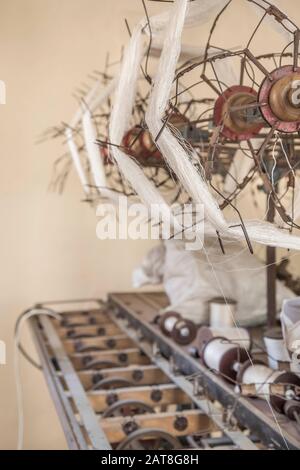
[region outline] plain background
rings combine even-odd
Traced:
[[[16,398],[13,377],[13,331],[15,320],[21,311],[38,301],[67,298],[100,297],[111,291],[131,289],[131,273],[152,242],[113,241],[101,242],[96,238],[96,219],[94,211],[81,202],[82,193],[75,174],[71,173],[64,195],[60,196],[47,191],[54,160],[62,153],[62,144],[52,141],[42,145],[35,144],[38,137],[45,129],[62,121],[69,121],[77,107],[71,93],[94,69],[103,69],[106,52],[117,59],[120,55],[121,47],[129,40],[124,24],[124,17],[133,26],[143,15],[141,0],[0,0],[0,79],[5,81],[7,88],[7,104],[0,107],[0,148],[1,154],[0,187],[1,228],[0,235],[1,259],[0,282],[0,338],[7,343],[7,365],[0,368],[0,449],[12,449],[16,448],[17,432]],[[63,449],[67,446],[42,374],[22,361],[22,381],[24,393],[25,425],[25,449]],[[232,44],[239,45],[239,39],[253,15],[244,0],[236,0],[236,5],[218,37],[220,44],[223,37],[232,38]],[[278,38],[269,30],[261,36],[262,50],[273,51]],[[297,20],[300,16],[298,0],[277,1]],[[203,35],[196,29],[188,34],[188,44],[203,44]],[[164,5],[149,2],[150,13],[161,10]],[[25,332],[24,343],[33,352],[30,336]]]

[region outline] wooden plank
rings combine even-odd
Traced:
[[[79,314],[62,314],[62,320],[53,319],[53,322],[56,327],[68,327],[67,323],[68,324],[82,324],[82,326],[86,326],[95,324],[96,325],[101,324],[101,325],[111,321],[108,314],[103,312],[99,310],[95,310],[94,313],[91,312]]]
[[[189,404],[192,402],[183,391],[175,385],[171,384],[165,385],[150,386],[138,387],[134,387],[118,389],[113,392],[116,401],[127,400],[139,400],[153,407],[174,404]],[[112,391],[97,391],[88,393],[88,397],[95,412],[100,413],[104,412],[108,408],[109,398],[111,397]]]
[[[139,415],[135,416],[133,422],[141,429],[155,428],[169,433],[174,436],[185,436],[212,432],[216,430],[216,429],[210,418],[197,410],[193,410],[180,413],[163,413]],[[123,428],[124,424],[129,422],[130,418],[117,418],[110,418],[100,419],[100,424],[110,443],[115,444],[124,440],[127,436]],[[187,427],[183,430],[176,429],[175,424],[182,417],[187,418]]]
[[[138,367],[130,365],[131,366],[117,368],[107,369],[102,370],[98,372],[96,371],[92,372],[90,371],[86,371],[78,372],[79,377],[85,389],[89,389],[94,383],[93,378],[98,381],[101,376],[104,379],[116,377],[125,379],[131,381],[136,386],[163,384],[170,383],[170,379],[158,368],[152,365],[140,366]]]
[[[97,347],[103,349],[115,349],[113,348],[122,349],[127,349],[134,346],[134,342],[125,335],[117,335],[113,336],[106,336],[104,337],[100,336],[93,338],[88,338],[76,340],[69,339],[63,341],[64,347],[68,354],[79,352],[79,347]]]
[[[78,309],[63,311],[59,314],[65,318],[82,317],[90,315],[107,315],[107,310],[104,308],[94,308],[90,309]]]
[[[100,336],[111,336],[121,334],[120,329],[113,323],[107,323],[101,327],[101,325],[93,326],[90,325],[73,328],[58,327],[57,330],[60,338],[65,339],[74,339],[74,335],[80,335],[95,336],[93,337]]]
[[[132,349],[128,349],[117,351],[112,351],[94,352],[86,354],[81,354],[79,353],[70,355],[70,358],[74,366],[77,370],[81,370],[88,366],[88,363],[92,361],[110,361],[115,364],[120,366],[124,366],[128,364],[135,364],[146,365],[151,363],[148,357],[142,354],[140,350],[134,348]],[[97,367],[92,367],[91,365],[90,369],[96,369]]]

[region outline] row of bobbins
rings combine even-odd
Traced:
[[[234,327],[234,318],[236,305],[234,301],[224,301],[220,299],[214,299],[210,306],[210,326],[203,326],[199,328],[192,322],[183,318],[177,312],[168,312],[160,318],[160,327],[164,334],[174,339],[178,343],[184,346],[194,341],[197,356],[201,358],[205,366],[221,376],[226,380],[236,385],[236,392],[253,397],[263,397],[269,399],[272,406],[279,413],[286,415],[289,419],[299,422],[300,410],[300,378],[294,373],[288,370],[273,370],[289,366],[289,360],[281,332],[277,329],[267,332],[264,337],[269,362],[269,366],[261,362],[252,360],[250,354],[252,346],[251,336],[247,329]]]
[[[159,325],[162,332],[167,336],[171,337],[177,343],[184,346],[191,344],[196,338],[199,326],[196,325],[193,321],[183,318],[180,313],[173,311],[168,311],[159,318]],[[225,301],[222,299],[217,298],[212,300],[210,303],[210,327],[216,329],[224,328],[228,329],[227,333],[230,337],[234,337],[236,334],[234,327],[234,318],[236,306],[236,302],[232,300]]]
[[[183,346],[188,345],[194,341],[196,337],[197,333],[197,327],[195,323],[189,320],[183,318],[179,313],[170,311],[162,315],[159,320],[159,326],[161,330],[166,336],[170,337],[178,344]]]
[[[262,362],[252,360],[249,351],[251,348],[251,341],[249,337],[249,343],[247,338],[239,344],[236,340],[218,336],[209,338],[209,336],[203,334],[202,339],[202,348],[201,357],[206,367],[220,375],[226,380],[236,384],[235,390],[237,393],[244,394],[253,398],[266,398],[270,401],[271,405],[278,413],[286,415],[290,419],[299,422],[300,412],[300,378],[294,373],[290,371],[278,370],[274,370]],[[243,329],[240,329],[241,336],[245,333]]]

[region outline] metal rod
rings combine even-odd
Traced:
[[[266,252],[267,276],[267,321],[268,327],[273,327],[276,323],[276,315],[277,311],[276,300],[276,248],[268,246]],[[275,212],[275,206],[274,201],[272,197],[269,198],[268,207],[267,219],[270,223],[274,222]]]

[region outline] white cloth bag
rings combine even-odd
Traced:
[[[151,250],[144,260],[141,266],[133,273],[134,287],[140,287],[146,284],[162,284],[171,304],[164,311],[175,310],[185,318],[192,320],[198,324],[207,324],[209,317],[209,301],[217,297],[224,297],[237,300],[237,312],[235,320],[239,326],[248,326],[262,324],[266,319],[267,306],[266,293],[266,272],[259,260],[240,244],[232,243],[225,244],[225,255],[221,253],[220,245],[214,240],[210,242],[206,240],[205,250],[189,251],[185,249],[185,242],[180,240],[168,240]],[[284,299],[291,299],[295,295],[278,280],[277,285],[277,303],[279,312]]]

